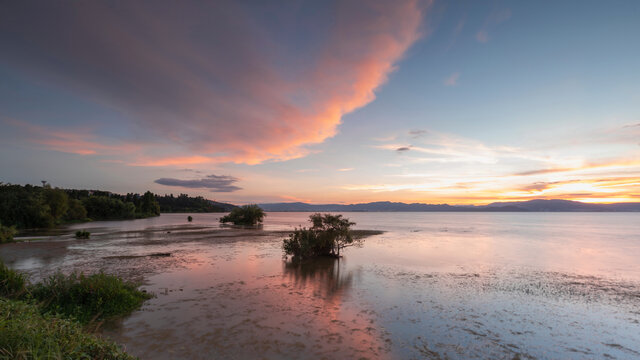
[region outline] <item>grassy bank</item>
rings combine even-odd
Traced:
[[[86,331],[101,320],[128,314],[141,306],[151,295],[138,290],[135,284],[124,281],[118,277],[100,273],[87,276],[75,273],[68,275],[57,273],[37,284],[31,285],[24,275],[8,268],[0,260],[0,359],[135,359],[123,351],[114,343],[102,339]]]
[[[136,359],[121,350],[117,344],[100,338],[86,332],[78,322],[55,315],[48,314],[42,315],[41,310],[37,305],[18,300],[0,299],[0,359],[86,359],[123,360]]]
[[[100,273],[86,276],[82,274],[73,273],[67,276],[61,273],[57,273],[44,280],[43,282],[30,287],[31,296],[40,303],[43,312],[61,314],[75,319],[84,324],[89,324],[90,322],[128,314],[141,306],[143,302],[151,297],[148,293],[137,290],[135,284],[126,282],[115,276]]]

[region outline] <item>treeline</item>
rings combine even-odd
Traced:
[[[0,184],[0,225],[14,227],[19,229],[36,228],[46,228],[65,223],[95,220],[112,220],[142,218],[160,215],[160,207],[155,195],[148,191],[143,195],[135,194],[120,195],[102,191],[79,190],[54,188],[46,184],[42,186]]]
[[[211,201],[200,196],[196,197],[190,197],[186,194],[181,194],[176,197],[173,194],[155,197],[160,206],[160,211],[164,213],[184,213],[191,212],[198,213],[221,212],[227,212],[236,206],[228,204]]]

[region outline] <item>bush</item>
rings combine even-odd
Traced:
[[[121,351],[115,343],[104,340],[84,332],[81,325],[75,322],[52,315],[41,315],[37,306],[35,305],[13,300],[0,299],[0,358],[5,359],[92,359],[115,360],[132,360],[136,358]]]
[[[13,238],[16,235],[17,231],[15,227],[16,226],[5,226],[0,223],[0,244],[5,243],[9,243],[14,241]]]
[[[102,319],[127,314],[140,307],[145,300],[149,299],[151,295],[138,290],[135,284],[124,281],[118,277],[101,273],[86,276],[82,274],[73,273],[67,276],[61,273],[56,273],[30,289],[33,298],[41,302],[43,312],[57,313],[72,317],[85,324],[97,319]]]
[[[0,259],[0,297],[15,298],[19,297],[26,293],[27,280],[25,275],[8,268]]]
[[[245,205],[241,207],[234,208],[229,214],[220,218],[220,223],[226,223],[231,222],[235,225],[256,225],[263,222],[263,220],[266,215],[262,209],[257,205],[254,204],[250,205]]]
[[[193,220],[192,216],[188,216],[187,218],[188,222],[192,222]]]
[[[76,231],[75,236],[76,238],[81,239],[89,239],[90,237],[90,232],[82,230],[78,230],[80,231]]]
[[[288,239],[283,239],[283,249],[286,255],[291,255],[295,258],[302,259],[320,256],[327,256],[340,257],[340,251],[346,247],[353,246],[358,246],[362,244],[362,239],[353,237],[351,233],[350,227],[356,224],[339,215],[323,214],[316,213],[310,216],[310,222],[314,225],[310,228],[297,228],[290,234]]]

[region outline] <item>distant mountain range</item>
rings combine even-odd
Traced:
[[[374,202],[344,205],[340,204],[322,204],[318,205],[299,202],[258,204],[261,208],[268,212],[640,212],[640,203],[594,204],[565,200],[531,200],[519,202],[497,202],[482,206],[464,205],[433,204],[390,202]]]

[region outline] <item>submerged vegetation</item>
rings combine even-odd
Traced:
[[[121,350],[115,343],[103,340],[86,332],[85,325],[91,324],[95,321],[117,316],[125,315],[140,307],[151,295],[137,289],[135,285],[117,277],[100,273],[87,276],[75,273],[67,276],[61,273],[56,273],[41,283],[30,285],[24,275],[7,267],[0,260],[0,359],[136,359]]]
[[[81,239],[89,239],[90,237],[90,232],[82,230],[78,230],[80,231],[76,231],[75,236],[76,238]]]
[[[251,226],[256,225],[262,223],[264,218],[266,215],[262,208],[254,204],[250,204],[235,208],[227,215],[220,218],[220,223],[227,223],[231,222],[235,225],[246,225]]]
[[[353,236],[350,227],[356,224],[339,215],[325,214],[316,213],[309,216],[309,220],[313,226],[309,228],[297,228],[290,234],[288,239],[283,239],[283,250],[286,255],[290,255],[297,259],[303,259],[321,256],[328,256],[339,257],[342,249],[351,246],[360,246],[363,242],[362,238]]]

